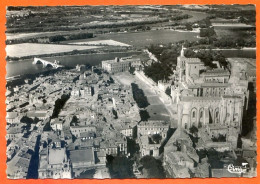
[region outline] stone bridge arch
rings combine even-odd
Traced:
[[[43,64],[43,67],[59,68],[61,68],[63,67],[63,65],[60,65],[58,60],[57,62],[56,59],[54,63],[38,58],[34,58],[33,64]]]
[[[47,63],[44,65],[46,68],[53,68],[54,67],[53,64]]]
[[[32,63],[37,64],[44,64],[41,59],[37,58],[34,58],[34,62]]]

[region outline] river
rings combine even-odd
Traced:
[[[131,33],[115,33],[109,34],[99,35],[95,38],[86,40],[89,41],[111,39],[138,47],[142,47],[142,48],[151,44],[165,44],[183,40],[187,40],[194,41],[199,39],[197,37],[198,33],[186,32],[180,32],[168,30],[153,30],[155,31],[150,31]],[[61,64],[66,66],[73,67],[79,64],[85,64],[96,65],[100,64],[102,60],[112,59],[116,57],[120,57],[129,56],[137,53],[112,53],[110,54],[94,54],[88,55],[66,56],[56,57],[42,58],[50,61],[59,60]],[[18,62],[8,62],[6,66],[7,72],[6,77],[10,77],[18,75],[39,73],[40,72],[48,70],[48,69],[42,67],[42,65],[32,65],[32,59],[25,60]],[[193,17],[187,20],[190,21],[200,20],[205,18],[206,14],[199,12],[197,12],[182,10],[186,15],[186,13],[192,15]],[[82,41],[81,39],[76,41]],[[187,21],[186,19],[182,21]]]
[[[185,40],[193,41],[197,40],[198,33],[190,32],[181,32],[169,30],[154,30],[152,31],[137,32],[135,33],[131,32],[125,33],[115,33],[99,35],[95,38],[86,40],[88,41],[101,40],[113,40],[128,44],[138,48],[143,48],[151,44],[165,44],[178,41]],[[51,61],[57,60],[61,62],[61,64],[70,67],[74,67],[78,64],[83,64],[96,65],[100,64],[102,60],[106,60],[113,59],[116,57],[123,57],[133,55],[139,53],[134,52],[130,53],[121,53],[99,54],[79,55],[42,58]],[[28,60],[24,60],[19,62],[8,62],[6,66],[7,72],[6,77],[10,77],[18,75],[39,73],[40,72],[48,70],[48,69],[42,67],[42,65],[32,65],[32,59]],[[221,52],[227,57],[238,57],[255,58],[255,50],[226,50]],[[207,14],[202,12],[198,12],[185,10],[182,10],[184,14],[188,14],[193,16],[188,19],[182,20],[182,22],[192,22],[200,20],[206,18]],[[79,42],[84,40],[69,41],[72,42]]]
[[[132,45],[136,47],[143,48],[151,44],[165,44],[182,40],[198,40],[197,35],[199,33],[187,32],[184,33],[175,31],[167,30],[154,30],[156,31],[151,31],[132,33],[119,33],[107,34],[101,35],[93,39],[89,39],[86,41],[101,40],[113,40]],[[96,65],[100,64],[102,60],[106,60],[113,59],[116,57],[124,57],[132,55],[137,54],[137,52],[132,52],[130,53],[121,53],[99,54],[79,55],[69,56],[53,57],[45,58],[41,58],[50,61],[59,60],[63,66],[75,67],[78,64],[85,64]],[[32,65],[32,59],[28,59],[30,60],[25,60],[17,62],[8,62],[6,67],[7,71],[6,77],[10,77],[18,75],[28,74],[32,74],[48,70],[48,69],[44,68],[40,65]],[[77,40],[78,43],[83,40]]]
[[[188,19],[184,19],[179,22],[183,23],[192,22],[196,22],[206,18],[207,16],[208,18],[208,14],[204,12],[195,11],[187,10],[180,10],[184,13],[182,14],[187,14],[192,16],[192,17]]]
[[[106,60],[114,59],[116,57],[125,57],[138,54],[141,52],[128,52],[126,53],[116,53],[96,54],[79,55],[67,56],[63,56],[55,57],[41,58],[43,59],[54,62],[55,60],[60,61],[60,64],[69,67],[74,67],[78,64],[88,64],[92,66],[101,64],[101,61]],[[6,67],[7,73],[6,77],[10,77],[19,75],[30,74],[38,73],[49,70],[48,68],[43,68],[41,64],[37,64],[37,65],[32,64],[33,60],[34,59],[27,59],[29,60],[24,60],[17,62],[7,62]]]
[[[101,64],[101,61],[106,60],[114,59],[116,57],[125,57],[133,55],[137,55],[141,53],[139,52],[128,52],[126,53],[116,53],[96,54],[80,55],[66,56],[43,58],[41,59],[43,59],[54,62],[55,60],[59,61],[62,65],[70,67],[74,67],[78,64],[88,64],[92,66]],[[18,75],[31,74],[32,74],[41,72],[49,70],[47,68],[43,68],[42,65],[33,65],[32,63],[33,59],[28,59],[30,60],[25,60],[18,62],[7,62],[6,68],[7,72],[7,73],[6,77],[10,77]],[[221,50],[224,56],[228,58],[228,57],[232,58],[236,57],[247,58],[256,58],[256,52],[254,49],[242,50],[226,49],[228,50]]]

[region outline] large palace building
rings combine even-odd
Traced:
[[[106,71],[110,73],[114,73],[128,71],[130,66],[130,62],[129,61],[122,58],[117,58],[117,56],[114,60],[110,60],[102,61],[102,68]]]
[[[236,128],[238,135],[241,131],[243,113],[247,108],[249,91],[248,93],[248,85],[246,69],[247,69],[247,64],[240,61],[233,61],[228,69],[221,68],[217,62],[218,67],[215,69],[208,69],[201,60],[197,58],[186,58],[184,55],[184,49],[183,47],[181,53],[177,60],[177,66],[174,74],[175,80],[174,79],[175,84],[171,88],[171,94],[173,101],[177,108],[178,126],[187,129],[193,126],[200,128],[200,127],[204,126],[209,129],[216,130],[226,128],[226,132],[221,134],[228,134],[229,127]],[[217,135],[212,135],[212,137]]]

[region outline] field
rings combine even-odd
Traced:
[[[116,41],[112,40],[99,40],[95,41],[87,41],[73,42],[68,44],[79,45],[94,45],[98,46],[102,45],[109,46],[122,46],[129,47],[130,45]]]
[[[69,52],[75,50],[86,50],[91,49],[102,48],[99,46],[85,46],[67,45],[47,44],[43,44],[25,43],[21,43],[23,44],[7,45],[6,48],[7,56],[14,57],[20,57],[37,55],[50,54],[56,53]]]
[[[82,42],[86,41],[86,42],[90,41],[109,40],[113,40],[119,42],[120,42],[137,47],[143,47],[147,46],[151,44],[166,44],[183,40],[187,40],[194,41],[198,40],[197,35],[198,37],[198,33],[190,32],[180,32],[168,30],[152,30],[154,31],[150,31],[123,33],[116,33],[97,35],[97,37],[95,38],[80,40],[70,41],[69,43],[75,43]],[[68,43],[69,42],[62,42],[64,43]]]
[[[233,29],[225,28],[226,29],[222,28],[218,27],[219,28],[215,28],[215,31],[218,37],[229,36],[227,37],[239,38],[241,37],[245,39],[251,38],[255,36],[255,32],[254,30],[240,29],[241,30],[237,29]]]
[[[213,28],[214,27],[218,27],[222,28],[229,27],[233,29],[236,28],[241,29],[245,28],[243,29],[248,28],[253,28],[254,26],[249,25],[241,23],[224,23],[226,24],[220,23],[212,23]]]

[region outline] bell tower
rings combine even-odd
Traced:
[[[180,53],[180,57],[185,57],[184,54],[184,49],[185,49],[183,45],[182,44],[182,48]]]

